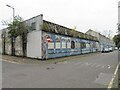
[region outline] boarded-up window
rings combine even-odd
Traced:
[[[54,42],[49,42],[48,45],[48,49],[54,49]]]
[[[60,48],[60,42],[56,42],[56,49]]]
[[[31,26],[32,30],[36,30],[36,22],[32,22],[34,23],[31,23]]]
[[[52,35],[47,35],[51,38],[48,38],[50,42],[48,42],[48,49],[54,49],[54,41]]]
[[[67,40],[67,48],[71,48],[71,44],[70,39],[69,37]]]
[[[56,49],[59,49],[60,47],[60,36],[58,35],[56,35]]]
[[[97,43],[93,42],[93,48],[96,48],[96,44]]]
[[[88,43],[86,43],[86,48],[90,48],[90,44]]]
[[[76,41],[75,46],[75,48],[80,48],[80,42],[78,41]]]
[[[66,38],[64,37],[62,37],[62,48],[66,48]]]
[[[86,43],[84,42],[81,43],[81,48],[86,48]]]

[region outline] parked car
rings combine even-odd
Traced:
[[[106,47],[102,49],[102,53],[106,52],[110,52],[109,48]]]
[[[116,48],[115,46],[115,50],[118,50],[117,46]]]
[[[105,48],[104,51],[105,52],[109,52],[110,51],[109,48]]]
[[[109,51],[112,52],[113,50],[112,46],[111,48],[110,46]]]

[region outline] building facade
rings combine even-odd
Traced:
[[[29,26],[31,27],[27,36],[27,46],[25,52],[26,50],[26,57],[42,59],[53,58],[66,56],[77,55],[87,53],[96,52],[100,50],[101,43],[106,45],[106,41],[109,39],[102,40],[105,38],[103,36],[95,33],[95,35],[83,33],[57,24],[44,20],[43,21],[43,16],[42,14],[35,17],[29,19],[23,22],[25,23]],[[8,32],[10,32],[6,29],[8,28],[2,30],[2,32],[4,32],[3,36],[1,41],[3,42],[3,49],[4,54],[8,54],[11,55],[11,40],[8,36]],[[15,41],[15,55],[19,56],[23,56],[23,51],[21,38],[18,36]]]
[[[110,47],[114,48],[115,46],[114,42],[112,41],[114,40],[112,40],[107,37],[106,37],[103,35],[97,32],[92,30],[88,30],[86,33],[89,35],[91,35],[95,37],[97,37],[97,38],[99,42],[98,46],[96,47],[100,50],[98,51],[102,51],[103,48],[110,48]]]

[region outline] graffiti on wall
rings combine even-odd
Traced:
[[[92,52],[93,49],[91,49],[96,47],[96,43],[95,41],[91,41],[83,39],[70,37],[66,36],[53,33],[45,32],[43,30],[42,39],[42,48],[43,58],[49,57],[47,58],[57,57],[69,55],[74,55],[82,53],[85,53]],[[49,41],[50,39],[50,42],[47,42],[46,39],[47,35],[48,36],[50,37]]]
[[[56,48],[56,49],[60,49],[61,48],[60,43],[61,37],[59,35],[55,35]]]

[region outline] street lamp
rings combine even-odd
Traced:
[[[15,10],[14,7],[9,6],[11,5],[7,5],[5,6],[9,7],[13,9],[13,22],[14,20],[15,14]]]
[[[118,31],[117,32],[119,36],[120,34],[120,23],[116,24],[118,25]]]
[[[14,35],[11,37],[12,47],[12,55],[14,56],[15,55],[15,51],[14,44],[15,40]],[[9,6],[11,5],[7,5],[5,6],[9,7],[13,9],[13,26],[14,24],[15,11],[14,7]],[[13,27],[13,29],[14,29],[14,28]]]

